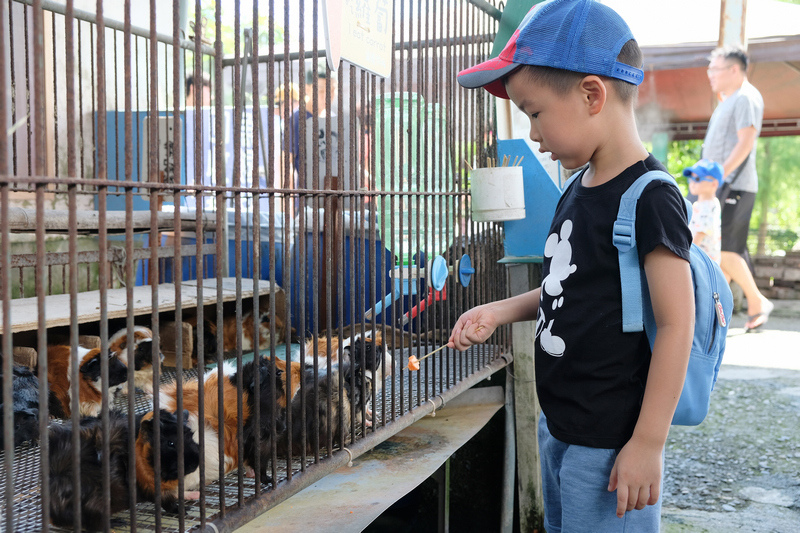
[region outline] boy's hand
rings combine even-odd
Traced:
[[[488,305],[475,307],[461,315],[453,329],[447,344],[448,347],[463,351],[473,345],[485,342],[491,335],[498,326],[497,318]]]
[[[611,472],[608,489],[609,492],[617,491],[617,516],[622,518],[626,512],[634,509],[641,510],[647,505],[654,505],[659,500],[662,469],[662,447],[654,446],[631,439],[622,449],[618,455]]]

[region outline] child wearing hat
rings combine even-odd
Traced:
[[[634,116],[635,97],[643,77],[641,52],[625,21],[609,7],[591,0],[548,0],[532,7],[499,56],[458,73],[458,83],[468,88],[482,87],[497,97],[509,99],[530,118],[530,138],[568,170],[586,166],[563,192],[553,219],[544,252],[541,286],[530,292],[478,306],[462,314],[453,329],[447,345],[460,350],[487,340],[499,325],[536,319],[535,366],[537,393],[542,410],[537,432],[541,462],[545,528],[549,532],[655,532],[659,530],[664,447],[685,377],[693,335],[694,299],[689,261],[691,238],[682,194],[675,185],[658,180],[647,185],[638,202],[635,232],[640,265],[644,270],[658,330],[652,353],[645,332],[623,332],[618,252],[611,238],[622,195],[644,172],[665,168],[641,144]]]
[[[693,237],[693,242],[706,252],[710,258],[719,263],[721,262],[721,205],[715,194],[723,179],[723,169],[719,163],[706,159],[701,159],[694,165],[683,170],[683,175],[688,178],[689,192],[698,197],[694,203],[690,225]]]

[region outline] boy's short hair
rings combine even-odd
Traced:
[[[727,61],[731,61],[739,65],[744,73],[746,72],[749,62],[749,57],[745,50],[738,46],[725,45],[717,48],[712,51],[709,57],[709,61],[713,61],[715,58],[720,57]]]
[[[556,68],[527,65],[521,66],[532,80],[549,88],[558,94],[565,94],[577,85],[587,74]],[[609,82],[622,102],[635,104],[638,93],[638,86],[623,80],[606,76],[601,76]],[[636,41],[632,39],[625,44],[617,58],[618,62],[635,67],[640,68],[642,63],[642,53]],[[510,74],[509,74],[502,79],[504,84]]]
[[[630,100],[644,77],[641,67],[641,53],[627,24],[614,10],[593,0],[551,0],[534,5],[524,18],[499,56],[460,72],[457,77],[460,84],[468,88],[482,87],[496,96],[509,99],[503,79],[522,65],[577,73],[572,79],[590,74],[602,76],[620,82],[617,91],[624,100]],[[569,80],[570,76],[566,74],[564,79]],[[547,75],[551,79],[559,77]]]

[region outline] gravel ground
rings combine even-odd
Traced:
[[[733,532],[738,531],[791,533],[800,532],[800,314],[796,314],[800,306],[794,304],[781,306],[784,311],[771,318],[764,332],[744,335],[741,328],[744,318],[735,315],[729,335],[725,361],[714,392],[709,417],[698,427],[673,426],[667,443],[662,516],[662,531],[666,533],[687,532]]]

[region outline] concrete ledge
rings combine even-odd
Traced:
[[[419,420],[355,460],[352,467],[343,467],[313,484],[237,530],[237,533],[308,533],[339,533],[343,531],[362,531],[391,505],[420,484],[438,470],[451,455],[474,436],[504,404],[503,387],[483,387],[468,390],[431,416]]]

